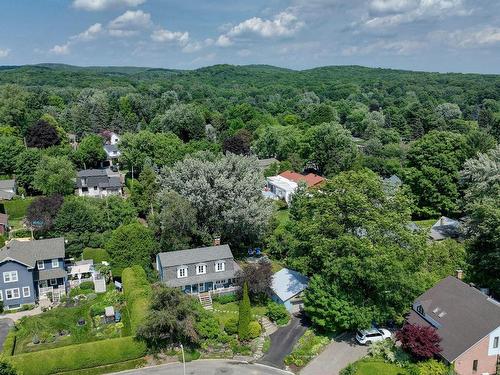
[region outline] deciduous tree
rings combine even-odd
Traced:
[[[40,191],[46,195],[50,195],[59,194],[64,195],[71,194],[75,188],[74,178],[77,176],[73,165],[70,160],[65,157],[57,157],[43,156],[36,169],[34,175],[33,185],[35,189]]]
[[[401,342],[402,348],[410,353],[418,360],[425,360],[430,359],[439,354],[442,350],[439,344],[441,340],[435,328],[428,326],[420,326],[407,323],[403,327],[403,328],[396,333],[397,340]]]

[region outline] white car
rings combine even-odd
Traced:
[[[363,345],[369,345],[372,343],[385,340],[391,338],[391,332],[386,329],[381,328],[379,329],[375,328],[371,328],[367,330],[358,330],[356,333],[356,338],[357,342]]]

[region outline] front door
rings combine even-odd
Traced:
[[[205,284],[203,283],[199,283],[199,288],[198,288],[200,293],[205,291]]]

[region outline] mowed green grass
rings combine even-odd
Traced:
[[[408,375],[408,372],[404,369],[395,365],[391,364],[378,360],[362,360],[356,364],[357,368],[356,375]]]
[[[5,201],[2,203],[4,207],[5,211],[9,216],[9,220],[20,220],[26,216],[27,209],[29,205],[33,200],[35,198],[29,197],[24,199],[16,199],[9,201]]]
[[[217,302],[213,302],[214,315],[218,318],[219,322],[223,325],[231,318],[238,318],[239,312],[239,302],[233,302],[225,304],[221,304]],[[257,320],[261,317],[265,315],[267,308],[264,306],[252,306],[252,315],[255,320]]]

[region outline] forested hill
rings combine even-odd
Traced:
[[[81,67],[59,64],[41,64],[35,65],[0,67],[0,84],[13,83],[25,86],[43,86],[84,88],[89,87],[98,88],[121,87],[135,88],[140,91],[152,83],[164,89],[171,89],[176,85],[184,86],[189,85],[189,90],[195,99],[210,96],[207,90],[217,90],[220,95],[234,95],[234,92],[223,92],[227,90],[238,90],[237,95],[255,96],[259,94],[279,94],[285,97],[293,96],[299,91],[313,91],[322,98],[334,100],[345,99],[352,95],[368,94],[383,104],[384,97],[400,97],[409,91],[413,91],[421,101],[428,97],[450,101],[460,104],[471,104],[481,102],[483,98],[500,99],[500,75],[492,75],[418,72],[353,66],[330,66],[298,71],[265,65],[236,66],[232,65],[218,65],[192,70],[180,70],[140,67]],[[255,91],[257,88],[265,92]]]

